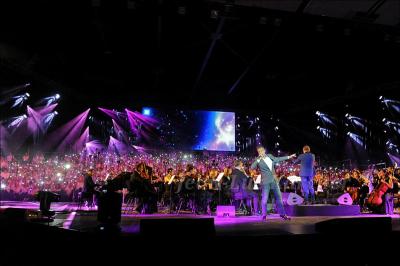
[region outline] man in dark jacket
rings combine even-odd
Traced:
[[[311,153],[310,147],[307,145],[303,147],[303,154],[299,155],[299,156],[295,161],[294,163],[296,164],[300,163],[300,173],[302,188],[305,200],[305,204],[312,204],[315,200],[315,194],[313,184],[313,180],[315,173],[314,167],[315,161],[315,155]]]
[[[231,181],[231,194],[233,199],[237,201],[239,201],[243,200],[245,205],[246,211],[245,209],[246,215],[250,215],[252,213],[250,212],[251,206],[251,199],[249,198],[247,186],[248,182],[248,177],[245,173],[243,166],[243,162],[242,162],[238,160],[234,162],[234,169],[232,170]]]
[[[84,177],[84,185],[83,192],[87,194],[88,195],[92,195],[94,194],[96,185],[93,180],[93,169],[89,169],[86,173]]]

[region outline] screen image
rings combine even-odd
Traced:
[[[200,117],[204,118],[201,129],[200,134],[199,132],[200,137],[197,142],[193,147],[194,150],[202,150],[225,151],[235,151],[235,114],[231,112],[199,112]]]
[[[152,144],[158,147],[188,150],[230,151],[235,151],[235,112],[205,111],[164,110],[163,110],[147,107],[142,109],[142,114],[153,118],[157,121],[156,130],[158,135],[148,142],[150,146]]]

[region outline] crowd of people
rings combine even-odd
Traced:
[[[148,176],[150,185],[156,187],[157,197],[156,202],[170,205],[171,198],[169,186],[178,182],[182,182],[188,175],[197,181],[198,190],[205,191],[199,200],[203,203],[196,210],[209,211],[210,202],[228,204],[232,196],[231,182],[232,170],[236,170],[238,161],[242,163],[241,169],[251,180],[248,193],[252,194],[252,200],[244,206],[250,206],[247,211],[260,212],[259,207],[260,194],[255,183],[259,174],[258,170],[250,168],[255,158],[235,156],[229,153],[211,153],[207,152],[197,153],[174,152],[170,153],[142,153],[121,155],[107,152],[97,152],[91,155],[83,153],[46,156],[40,153],[33,155],[26,154],[18,157],[10,155],[1,157],[1,200],[33,200],[36,193],[40,191],[51,191],[60,194],[62,201],[78,201],[78,195],[84,187],[84,176],[88,169],[92,169],[91,176],[96,184],[115,177],[124,172],[135,172],[138,165],[144,165],[152,171]],[[398,179],[400,179],[400,169],[391,167],[379,169],[375,167],[370,167],[361,171],[357,169],[342,169],[316,166],[314,175],[312,179],[316,197],[313,201],[323,203],[331,203],[337,196],[345,192],[349,192],[355,204],[359,204],[364,212],[366,208],[366,198],[383,182],[387,183],[388,187],[384,194],[384,199],[393,200],[393,196],[398,192]],[[282,192],[295,192],[303,196],[303,189],[299,177],[299,166],[289,160],[277,164],[276,169],[279,187]],[[383,210],[374,210],[393,214],[393,208],[382,205]]]

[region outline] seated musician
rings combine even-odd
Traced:
[[[84,184],[82,196],[82,200],[86,200],[88,201],[88,205],[91,206],[93,205],[93,196],[95,195],[96,191],[95,189],[97,186],[93,180],[93,174],[94,170],[91,168],[85,173],[84,178]]]
[[[199,172],[197,175],[197,179],[198,189],[197,194],[198,192],[197,200],[198,212],[208,214],[211,212],[211,207],[210,205],[212,197],[212,193],[211,191],[212,185],[212,181],[209,177],[208,175],[203,175]]]
[[[247,188],[248,204],[253,204],[253,214],[261,215],[261,209],[258,207],[262,206],[260,205],[261,191],[258,183],[257,185],[256,182],[258,175],[257,170],[250,170],[250,177],[247,181]]]
[[[95,171],[91,168],[85,173],[84,178],[84,183],[83,192],[94,195],[96,185],[94,181],[93,180],[93,171]]]
[[[186,168],[186,170],[183,181],[180,185],[180,187],[177,191],[185,201],[186,205],[190,205],[188,206],[191,210],[195,211],[197,210],[196,206],[197,200],[196,202],[197,190],[197,170],[192,164],[188,164]]]
[[[359,178],[360,185],[359,194],[359,203],[361,212],[362,212],[366,211],[365,207],[365,203],[367,196],[368,198],[369,190],[369,180],[366,176],[362,175]]]
[[[223,174],[224,172],[224,174],[221,180],[222,199],[222,204],[230,205],[231,194],[231,190],[230,189],[231,185],[231,181],[232,169],[228,168],[225,168]]]
[[[358,170],[354,170],[350,176],[345,182],[345,192],[349,193],[353,201],[353,204],[358,204],[358,194],[360,186],[361,186],[359,180],[360,173]]]
[[[143,212],[147,214],[151,214],[152,213],[157,212],[157,194],[154,188],[151,183],[152,168],[145,165],[145,163],[139,163],[136,168],[133,177],[135,181],[134,190],[139,202],[136,210],[140,213]]]
[[[164,178],[164,184],[169,184],[172,178],[173,174],[173,170],[172,168],[168,168],[167,170],[167,174]]]

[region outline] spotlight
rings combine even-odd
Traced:
[[[385,97],[381,96],[380,95],[379,100],[383,100],[384,98]]]
[[[348,113],[344,116],[348,118],[350,117],[350,114]]]
[[[318,131],[320,128],[320,126],[317,126]]]
[[[351,134],[351,132],[347,132],[347,135],[350,136]]]
[[[15,96],[12,98],[15,100],[14,103],[11,108],[18,107],[22,106],[25,101],[27,100],[30,95],[31,94],[27,93],[21,95]]]
[[[382,122],[385,122],[386,120],[386,118],[384,118],[383,117]]]
[[[28,118],[29,117],[25,114],[20,116],[19,116],[12,118],[12,119],[9,124],[8,127],[9,128],[13,128],[13,132],[19,127],[24,120]]]
[[[143,108],[142,113],[142,114],[146,116],[150,116],[151,114],[151,109],[149,108]]]
[[[60,94],[56,94],[55,96],[55,100],[56,98],[57,100],[60,98]]]
[[[316,111],[316,115],[319,116],[320,116],[321,113],[318,111]]]
[[[56,111],[52,112],[55,114],[53,115],[58,115],[58,112]]]

